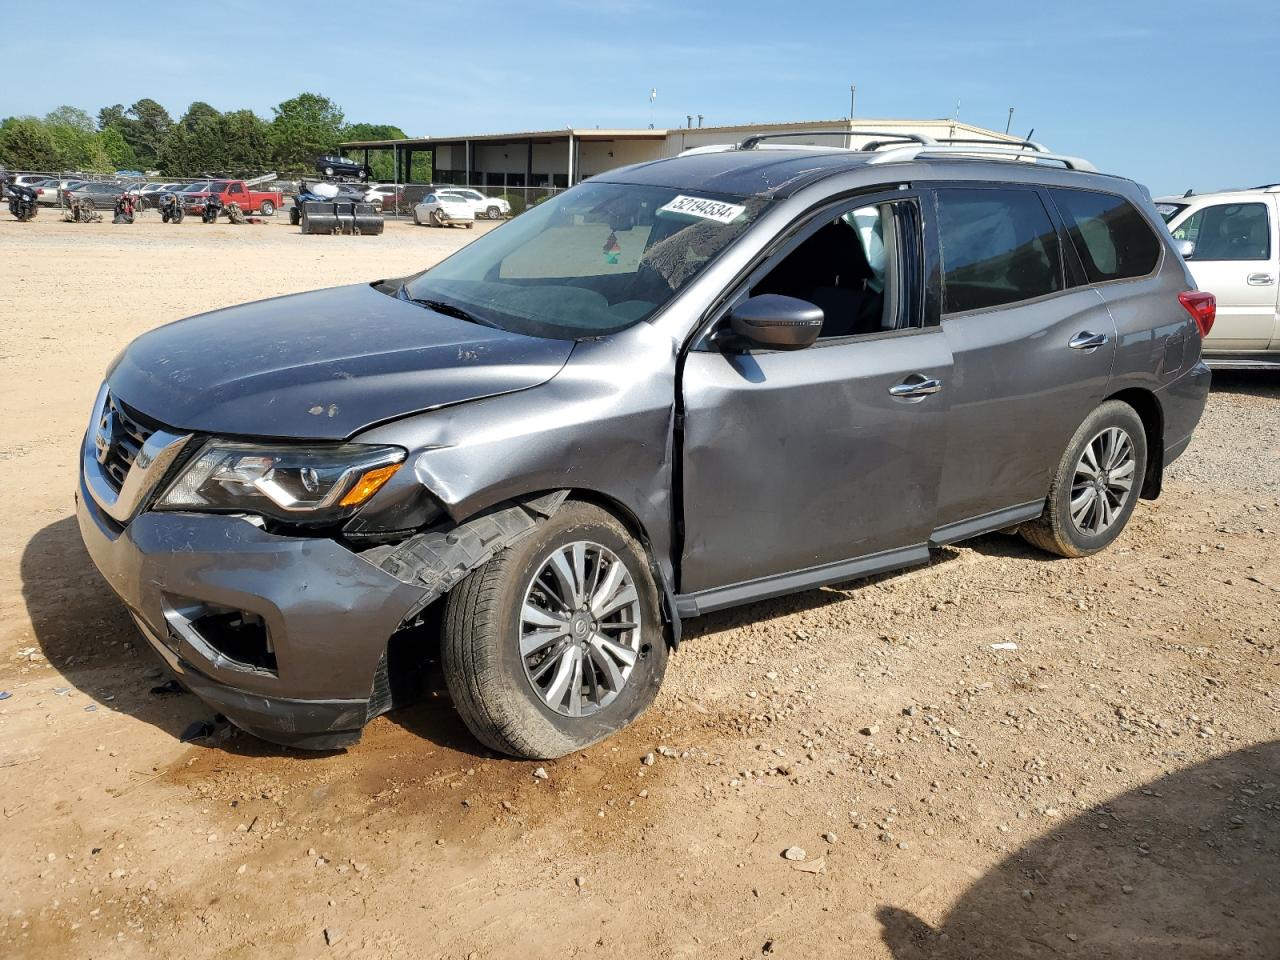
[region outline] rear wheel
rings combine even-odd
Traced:
[[[418,213],[416,207],[413,212],[413,220],[415,225],[422,226],[421,220]]]
[[[274,215],[275,209],[274,203],[271,201],[263,201],[260,208],[260,211],[263,216],[270,216]]]
[[[654,701],[665,671],[667,652],[660,621],[658,596],[643,549],[613,516],[593,505],[570,502],[529,535],[473,572],[449,594],[445,605],[442,660],[446,682],[458,712],[477,739],[499,752],[527,758],[553,758],[584,748],[628,725]]]
[[[1123,401],[1113,400],[1103,403],[1088,416],[1069,443],[1055,473],[1043,513],[1036,521],[1022,525],[1019,532],[1029,543],[1063,557],[1082,557],[1101,551],[1119,536],[1134,510],[1145,477],[1147,450],[1145,427],[1135,410]]]

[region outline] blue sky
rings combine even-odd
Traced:
[[[962,120],[1003,130],[1009,106],[1015,106],[1014,131],[1091,159],[1104,168],[1144,182],[1157,194],[1280,181],[1280,20],[1274,0],[1008,2],[732,2],[670,3],[660,0],[553,0],[444,7],[396,0],[366,5],[328,2],[257,4],[236,0],[208,4],[100,3],[63,0],[22,6],[40,29],[37,43],[7,44],[0,65],[0,114],[41,114],[64,102],[90,110],[153,96],[177,116],[196,98],[222,109],[250,107],[269,119],[271,106],[305,89],[323,93],[341,104],[350,120],[394,123],[413,136],[583,126],[646,126],[650,120],[649,91],[656,86],[655,125],[679,126],[687,113],[705,114],[707,124],[833,118],[847,114],[850,83],[858,86],[859,117],[950,117],[957,109]],[[166,49],[160,25],[168,21],[187,43]],[[306,21],[317,26],[303,54],[295,44]],[[47,31],[54,28],[77,43],[63,48]],[[245,41],[256,34],[279,40],[261,45]]]

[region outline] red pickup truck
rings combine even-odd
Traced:
[[[260,213],[265,216],[271,216],[283,204],[283,195],[281,191],[270,191],[252,190],[243,180],[216,180],[211,182],[205,191],[183,195],[186,212],[197,214],[203,213],[205,201],[211,195],[219,195],[224,206],[233,202],[237,203],[243,212],[247,214]]]

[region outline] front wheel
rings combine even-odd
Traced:
[[[1071,440],[1058,465],[1042,515],[1034,521],[1020,526],[1019,533],[1031,544],[1064,557],[1083,557],[1104,549],[1120,535],[1135,508],[1146,475],[1147,447],[1145,427],[1135,410],[1123,401],[1109,400],[1100,405],[1085,420]]]
[[[445,604],[442,661],[446,683],[459,715],[479,741],[498,751],[527,759],[559,757],[599,741],[631,723],[654,701],[665,672],[667,651],[660,619],[659,599],[643,549],[614,516],[593,505],[571,502],[527,536],[473,572],[449,594]]]
[[[502,213],[499,207],[495,206],[490,206],[487,210],[487,218],[491,220],[498,220],[502,218]]]
[[[430,215],[433,226],[440,228],[445,227],[445,221],[443,215],[439,210],[434,210]]]

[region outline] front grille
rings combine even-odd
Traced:
[[[96,442],[98,449],[98,458],[109,484],[119,492],[139,452],[158,427],[109,395],[99,419]]]

